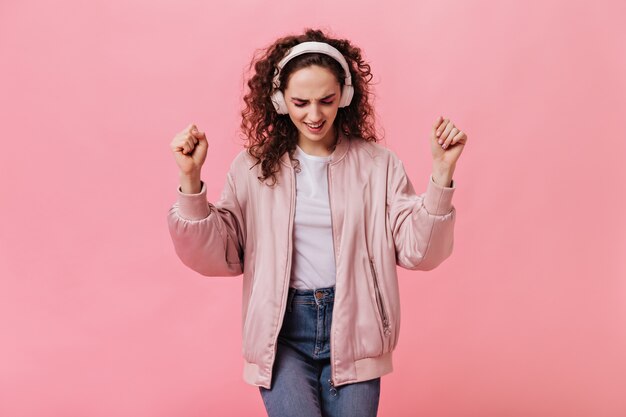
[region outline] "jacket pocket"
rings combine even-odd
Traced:
[[[369,260],[373,278],[377,303],[380,316],[383,327],[384,335],[388,337],[391,333],[389,319],[384,300],[381,292],[377,274],[373,258],[372,256]]]

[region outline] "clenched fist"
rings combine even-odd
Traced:
[[[467,134],[463,131],[456,127],[450,119],[439,116],[432,127],[430,136],[431,150],[434,163],[447,166],[455,166],[467,142],[468,138]]]
[[[195,124],[189,124],[184,130],[177,134],[171,142],[170,146],[174,154],[177,165],[179,166],[181,175],[191,176],[195,175],[199,176],[201,168],[206,158],[208,147],[208,142],[205,133],[200,131]]]

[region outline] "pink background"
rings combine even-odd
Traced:
[[[13,1],[0,4],[0,113],[3,139],[0,154],[0,415],[8,417],[127,417],[264,416],[259,390],[242,382],[240,318],[240,278],[205,278],[188,269],[176,258],[166,225],[166,214],[174,199],[179,176],[168,142],[192,121],[208,133],[210,148],[203,172],[210,200],[219,197],[228,164],[240,149],[239,126],[244,70],[256,48],[265,47],[278,36],[300,33],[304,27],[323,27],[361,47],[374,72],[377,116],[388,147],[401,154],[416,189],[425,190],[431,166],[427,134],[440,113],[468,133],[469,141],[455,171],[457,216],[455,250],[451,258],[431,273],[399,270],[402,296],[402,331],[394,359],[395,371],[383,378],[379,416],[480,417],[524,416],[613,417],[626,415],[626,250],[624,180],[626,94],[625,5],[624,1],[417,1],[219,2],[199,1]]]

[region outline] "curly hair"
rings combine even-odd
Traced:
[[[374,110],[369,97],[371,93],[369,84],[373,76],[370,70],[370,65],[363,60],[360,49],[345,39],[335,39],[328,36],[321,30],[306,28],[302,35],[286,36],[279,38],[267,48],[257,50],[247,69],[248,73],[254,66],[255,73],[247,82],[250,91],[244,96],[245,108],[241,112],[242,117],[241,128],[247,151],[257,161],[255,165],[261,164],[262,175],[257,178],[262,182],[271,177],[275,184],[277,182],[275,174],[279,171],[279,161],[284,152],[289,152],[290,159],[295,162],[295,167],[299,170],[299,162],[294,157],[298,136],[298,129],[286,114],[277,113],[271,100],[271,96],[274,90],[273,83],[275,69],[278,63],[293,46],[306,41],[316,41],[328,43],[343,54],[350,70],[354,92],[350,105],[339,108],[335,121],[335,128],[341,130],[350,141],[353,136],[372,143],[377,141]],[[290,75],[297,70],[314,65],[326,68],[335,75],[340,84],[340,92],[343,87],[345,74],[340,64],[334,58],[322,53],[305,53],[290,60],[279,73],[280,90],[284,93]]]

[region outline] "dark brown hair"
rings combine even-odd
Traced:
[[[274,72],[277,64],[293,46],[306,41],[326,42],[341,52],[347,61],[350,70],[354,93],[349,106],[339,108],[334,124],[335,128],[340,129],[350,141],[354,136],[367,141],[377,141],[375,130],[375,116],[373,107],[369,100],[370,91],[369,86],[372,76],[369,65],[363,60],[360,49],[344,39],[335,39],[326,35],[321,30],[306,28],[302,35],[281,37],[266,49],[257,49],[247,71],[254,67],[255,73],[247,82],[249,92],[244,96],[245,108],[241,111],[242,119],[241,128],[248,154],[254,157],[261,166],[263,175],[257,178],[262,182],[270,177],[276,182],[275,174],[279,169],[279,159],[287,150],[292,161],[297,142],[298,130],[291,120],[288,114],[278,114],[271,100]],[[300,69],[314,65],[329,69],[336,77],[340,84],[340,92],[343,87],[345,74],[343,68],[334,58],[322,53],[306,53],[291,59],[282,69],[279,74],[280,90],[284,93],[290,74]]]

